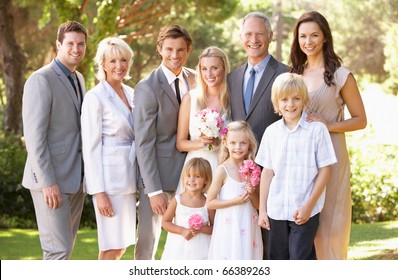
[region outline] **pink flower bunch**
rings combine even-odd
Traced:
[[[195,117],[199,118],[198,125],[198,129],[202,135],[203,135],[209,138],[218,138],[220,135],[220,130],[223,128],[224,122],[222,118],[219,113],[215,110],[210,108],[206,108],[196,113]],[[213,149],[211,144],[208,146],[209,150]]]
[[[251,186],[255,187],[256,186],[260,183],[261,170],[259,166],[252,160],[244,160],[242,165],[239,170],[242,179],[246,182],[250,182]]]
[[[204,221],[201,215],[199,214],[193,214],[189,217],[188,222],[189,226],[191,229],[198,230],[204,225]]]

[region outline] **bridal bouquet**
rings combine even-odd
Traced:
[[[216,110],[208,108],[207,108],[197,112],[195,116],[199,119],[198,124],[198,128],[202,135],[203,135],[209,138],[218,138],[220,135],[220,131],[222,128],[224,124],[224,122],[220,115]],[[210,143],[208,146],[208,150],[212,150],[212,146]]]
[[[204,222],[202,216],[199,214],[193,214],[189,217],[188,222],[189,226],[191,229],[198,230],[204,225]]]
[[[239,172],[241,177],[245,182],[249,182],[252,187],[253,187],[257,186],[260,182],[261,170],[259,166],[252,160],[244,160],[242,165],[239,170]]]

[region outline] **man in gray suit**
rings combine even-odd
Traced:
[[[231,111],[233,120],[244,120],[248,122],[257,138],[257,142],[260,143],[265,129],[271,124],[280,118],[275,112],[271,100],[271,91],[272,85],[276,77],[280,74],[288,71],[287,66],[279,62],[269,54],[268,49],[271,42],[273,34],[270,22],[267,16],[260,12],[253,12],[248,14],[243,18],[240,31],[240,38],[242,45],[246,52],[248,57],[247,63],[238,67],[228,75],[228,81],[230,92]],[[267,260],[267,255],[266,238],[267,234],[266,230],[262,229],[263,236],[264,254],[263,258]]]
[[[233,120],[246,120],[250,125],[257,138],[257,142],[260,143],[263,134],[267,126],[268,126],[280,118],[274,111],[271,99],[271,91],[272,85],[276,77],[280,74],[288,71],[287,66],[277,61],[268,51],[269,45],[272,40],[273,34],[270,22],[268,18],[265,14],[258,12],[253,12],[246,15],[242,21],[240,33],[240,38],[242,45],[246,52],[248,57],[248,61],[231,72],[228,77],[228,82],[230,90],[230,97],[232,117]]]
[[[162,61],[160,66],[137,84],[135,90],[135,96],[134,121],[136,152],[141,179],[139,183],[138,230],[138,237],[135,248],[135,259],[154,259],[161,231],[161,220],[171,198],[177,187],[186,154],[179,152],[176,148],[176,140],[178,113],[182,95],[195,86],[195,74],[194,70],[183,67],[192,47],[192,40],[188,32],[179,25],[171,25],[162,28],[157,39],[157,49]]]
[[[79,23],[73,21],[64,23],[59,26],[56,43],[57,51],[57,56],[52,62],[33,73],[27,81],[24,87],[22,112],[25,142],[28,154],[23,177],[22,185],[30,191],[34,205],[43,255],[43,259],[70,259],[74,245],[81,217],[85,197],[82,191],[82,163],[80,125],[80,115],[81,103],[85,89],[85,84],[83,76],[75,70],[85,54],[87,37],[86,29]]]

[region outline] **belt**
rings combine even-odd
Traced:
[[[105,146],[130,146],[133,144],[133,140],[129,139],[118,139],[115,137],[111,137],[107,138],[102,138],[102,145]]]

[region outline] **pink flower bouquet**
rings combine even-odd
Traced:
[[[244,160],[242,165],[239,170],[239,172],[241,177],[245,182],[249,182],[252,187],[253,187],[257,186],[260,182],[261,170],[259,166],[252,160]]]
[[[189,226],[191,229],[198,230],[204,225],[204,221],[201,215],[199,214],[193,214],[189,217],[188,222]]]
[[[202,135],[203,135],[209,138],[218,138],[220,135],[220,130],[223,128],[224,122],[220,115],[216,110],[208,108],[206,108],[196,113],[195,117],[199,118],[198,125],[198,129]],[[212,146],[211,143],[208,147],[209,150],[212,150]]]

